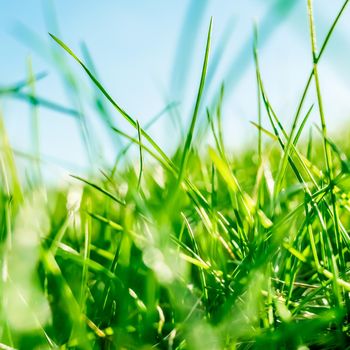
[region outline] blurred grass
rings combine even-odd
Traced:
[[[225,85],[218,89],[218,98],[208,106],[204,96],[207,68],[210,61],[210,22],[198,92],[188,130],[183,130],[184,137],[173,154],[167,155],[146,129],[162,115],[171,113],[173,103],[143,127],[121,107],[98,79],[91,57],[85,47],[86,64],[58,37],[50,35],[82,68],[94,84],[94,100],[96,111],[112,136],[126,139],[128,143],[119,152],[113,167],[103,169],[100,176],[95,175],[94,147],[89,147],[92,172],[73,176],[65,187],[49,187],[43,180],[37,108],[41,106],[67,113],[78,119],[83,138],[89,146],[94,133],[80,108],[75,111],[35,96],[35,81],[42,77],[33,73],[29,62],[27,80],[3,89],[1,93],[27,99],[32,106],[33,138],[32,172],[23,180],[15,160],[20,154],[11,148],[3,121],[0,116],[0,258],[1,268],[0,349],[338,349],[349,349],[350,285],[349,277],[350,219],[350,145],[345,136],[337,143],[327,133],[323,108],[318,63],[348,2],[345,0],[318,53],[312,11],[312,1],[308,1],[311,47],[312,69],[299,103],[290,131],[286,130],[270,102],[259,66],[258,33],[256,28],[253,54],[255,59],[258,97],[257,119],[252,122],[258,133],[257,144],[234,156],[226,150],[224,138],[230,135],[222,129],[222,105],[225,100]],[[116,128],[106,101],[134,128],[134,136]],[[73,82],[72,97],[79,108],[78,78],[67,73],[66,79]],[[318,110],[321,127],[313,126],[307,130],[309,116],[312,110]],[[305,98],[312,88],[315,81],[316,105],[304,106]],[[136,147],[138,157],[128,156],[128,149]],[[202,141],[208,137],[214,139],[211,147]],[[267,120],[268,129],[262,125],[262,118]],[[292,6],[290,1],[282,11]]]

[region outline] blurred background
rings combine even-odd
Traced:
[[[121,106],[144,126],[155,117],[159,118],[149,127],[149,132],[168,153],[174,150],[189,122],[197,93],[210,17],[213,17],[212,43],[203,106],[211,106],[217,98],[221,84],[225,86],[223,117],[226,143],[235,151],[247,147],[256,136],[257,130],[248,122],[257,119],[257,91],[253,53],[253,31],[255,22],[259,33],[259,52],[262,75],[268,96],[278,116],[289,126],[312,66],[309,32],[305,0],[266,0],[232,1],[197,0],[170,1],[154,0],[142,1],[130,0],[126,1],[12,0],[0,0],[0,107],[11,143],[18,154],[24,157],[38,156],[46,162],[71,172],[112,164],[122,142],[106,125],[113,125],[131,134],[135,133],[94,87],[81,68],[47,33],[53,33],[68,45],[96,74],[106,89]],[[349,121],[350,59],[350,9],[341,19],[320,63],[320,76],[328,127],[334,135]],[[316,26],[319,47],[344,0],[319,0],[314,2]],[[206,123],[205,109],[201,108],[199,123]],[[318,121],[317,108],[315,108],[310,123]],[[311,93],[306,107],[316,100]],[[33,81],[23,88],[21,82]]]

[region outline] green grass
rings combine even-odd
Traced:
[[[121,107],[99,81],[88,52],[84,49],[89,65],[84,63],[63,41],[51,34],[55,42],[79,64],[94,85],[96,110],[118,146],[122,137],[127,143],[119,147],[114,166],[101,170],[101,176],[92,175],[96,169],[83,175],[73,174],[68,186],[53,188],[43,183],[41,171],[44,164],[40,156],[37,107],[54,109],[77,119],[84,139],[93,157],[91,131],[81,111],[64,107],[35,95],[35,84],[44,74],[34,75],[29,62],[27,80],[0,91],[4,94],[27,100],[32,106],[33,155],[20,153],[10,147],[2,117],[0,121],[0,257],[1,268],[0,349],[334,349],[349,349],[350,339],[350,249],[350,144],[344,136],[339,145],[327,133],[318,64],[348,2],[344,3],[317,52],[312,3],[308,0],[311,45],[310,56],[312,67],[289,131],[283,124],[270,102],[259,66],[258,33],[256,28],[253,53],[255,60],[258,97],[258,114],[251,126],[257,129],[257,144],[234,156],[226,150],[221,113],[226,91],[222,85],[215,103],[207,105],[204,96],[207,68],[210,63],[211,20],[209,27],[198,91],[189,127],[174,153],[169,156],[153,139],[147,129],[177,105],[170,104],[144,127]],[[133,136],[116,128],[106,102],[135,129]],[[33,173],[29,181],[23,181],[16,164],[16,157],[25,157],[32,162]],[[317,111],[321,127],[306,128],[310,114]],[[315,93],[314,105],[305,106],[306,97],[313,88]],[[137,157],[126,157],[131,146],[137,150]],[[214,145],[209,146],[201,140],[210,135]]]

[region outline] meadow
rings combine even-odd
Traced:
[[[334,140],[327,131],[318,66],[349,1],[345,1],[323,39],[316,40],[312,3],[308,0],[308,12],[310,47],[310,74],[306,77],[290,128],[285,125],[272,106],[264,84],[265,77],[259,66],[259,35],[257,27],[252,48],[256,70],[257,114],[250,124],[256,131],[256,143],[237,154],[227,150],[222,122],[222,105],[225,100],[225,83],[221,87],[213,104],[203,99],[210,56],[212,24],[210,20],[197,93],[190,122],[174,152],[170,154],[159,145],[147,130],[164,115],[175,113],[176,104],[169,105],[146,125],[142,125],[120,105],[99,80],[91,62],[82,58],[57,36],[49,34],[62,52],[79,67],[81,76],[86,75],[95,89],[96,111],[113,139],[124,141],[112,166],[85,174],[73,174],[64,186],[52,186],[43,180],[41,154],[23,154],[12,148],[6,130],[4,118],[0,118],[0,264],[1,268],[0,307],[0,349],[246,349],[350,349],[350,277],[349,273],[350,225],[350,144],[345,130]],[[2,90],[2,93],[24,96],[33,109],[33,134],[36,129],[35,109],[42,105],[66,113],[74,113],[35,96],[35,82],[43,77],[31,73],[28,79]],[[88,130],[82,115],[77,115],[88,150],[92,130]],[[114,118],[124,119],[132,129],[132,134],[115,127]],[[23,175],[17,160],[24,159],[31,164],[31,173]],[[318,125],[309,125],[308,118],[312,112],[318,114]],[[309,93],[316,98],[310,106],[306,103]],[[106,105],[113,107],[113,113],[109,115]]]

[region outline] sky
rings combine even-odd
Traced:
[[[204,106],[212,106],[222,83],[226,84],[223,110],[224,138],[233,151],[243,148],[256,137],[256,131],[250,122],[257,119],[257,90],[252,50],[254,22],[259,31],[259,55],[262,74],[267,93],[277,113],[286,126],[290,125],[295,109],[312,66],[306,0],[252,0],[248,1],[198,0],[127,0],[105,0],[101,1],[83,0],[0,0],[0,87],[10,86],[28,77],[30,69],[35,73],[45,72],[46,76],[34,84],[36,95],[71,109],[82,110],[95,140],[94,150],[104,161],[111,162],[120,147],[110,132],[103,129],[94,105],[94,89],[81,68],[49,36],[49,32],[57,36],[86,61],[83,47],[87,48],[100,81],[118,103],[143,125],[170,103],[176,103],[180,124],[187,126],[192,112],[199,82],[209,22],[213,17],[213,30]],[[349,119],[350,68],[349,63],[350,41],[347,35],[350,31],[350,9],[347,9],[339,22],[320,65],[320,77],[327,121],[332,132],[336,135]],[[56,163],[68,170],[86,167],[89,162],[81,124],[73,116],[41,107],[36,111],[39,121],[40,155],[52,163]],[[27,102],[3,93],[0,97],[0,110],[4,117],[11,143],[16,150],[28,153],[34,152],[31,122],[34,113]],[[180,136],[174,113],[168,113],[149,129],[152,136],[170,153]],[[319,0],[314,2],[318,42],[321,43],[344,1]],[[114,126],[132,133],[119,114],[110,109]],[[61,78],[74,75],[74,86]],[[317,108],[315,108],[310,122],[318,122]],[[311,92],[306,107],[317,101]],[[204,108],[198,117],[205,122]],[[76,99],[75,90],[80,98]]]

